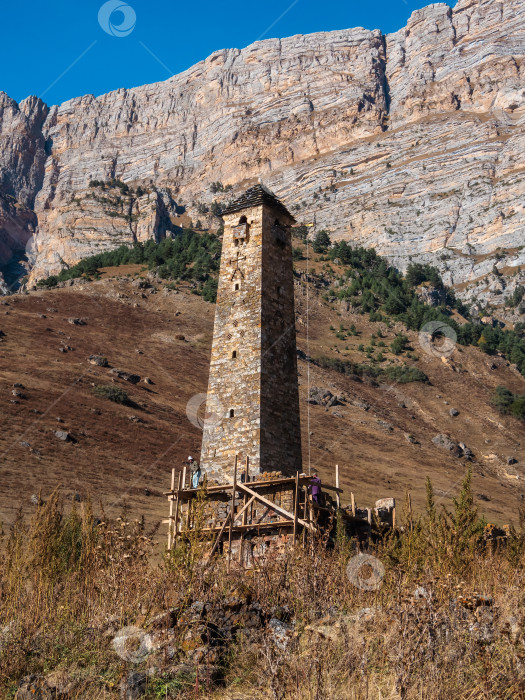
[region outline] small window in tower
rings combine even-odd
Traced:
[[[242,216],[239,220],[239,223],[233,227],[233,240],[235,245],[244,244],[248,237],[248,226],[246,216]]]
[[[237,357],[237,351],[235,350],[233,350],[231,355],[232,359],[236,359]]]
[[[229,412],[229,417],[232,418],[234,417],[234,409],[230,409]]]
[[[240,285],[239,283],[235,283],[234,288],[235,291],[238,291],[240,289]]]

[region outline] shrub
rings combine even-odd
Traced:
[[[509,414],[521,419],[525,419],[525,395],[521,395],[515,394],[504,386],[498,386],[496,389],[492,398],[492,404],[501,414]]]
[[[122,405],[131,405],[132,403],[127,393],[120,387],[112,385],[99,385],[94,388],[93,392],[97,397],[106,399]]]
[[[401,333],[396,335],[396,336],[390,346],[391,350],[395,355],[399,355],[407,349],[408,345],[408,337]]]
[[[392,365],[386,368],[385,369],[385,373],[388,378],[401,384],[415,382],[430,383],[426,374],[418,368],[412,366],[406,365]]]

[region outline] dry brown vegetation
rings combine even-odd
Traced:
[[[346,574],[347,563],[356,555],[354,542],[340,533],[334,542],[310,541],[281,558],[267,558],[254,571],[228,573],[225,560],[202,561],[208,545],[198,531],[171,554],[160,554],[140,520],[132,521],[125,512],[117,520],[95,520],[88,502],[65,515],[57,492],[36,508],[29,524],[20,517],[2,540],[0,579],[0,690],[1,697],[78,698],[117,698],[125,691],[128,697],[171,698],[377,699],[512,699],[525,697],[525,621],[524,598],[525,530],[513,531],[505,545],[488,543],[472,497],[469,473],[449,513],[434,506],[432,488],[427,484],[427,510],[418,517],[405,515],[400,531],[379,537],[371,552],[386,570],[375,591],[354,584],[368,580],[367,565],[353,581]],[[136,628],[123,653],[117,654],[111,641],[130,625]],[[151,646],[141,654],[141,634],[147,635]],[[136,696],[129,685],[140,680]]]

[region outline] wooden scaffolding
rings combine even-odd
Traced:
[[[300,540],[304,542],[308,533],[321,535],[334,529],[337,514],[343,519],[346,529],[367,538],[372,524],[372,509],[357,509],[353,493],[349,507],[341,508],[342,490],[339,485],[339,467],[335,467],[335,484],[322,483],[320,495],[316,498],[310,493],[314,478],[298,471],[294,477],[283,476],[280,472],[267,472],[256,475],[249,474],[249,460],[240,471],[236,457],[232,482],[224,484],[202,484],[196,489],[191,487],[191,476],[185,467],[178,474],[172,469],[171,489],[165,493],[169,501],[168,534],[168,549],[176,548],[178,541],[186,539],[196,530],[210,540],[209,557],[219,552],[245,566],[250,566],[261,556],[271,549],[284,550],[289,544]]]

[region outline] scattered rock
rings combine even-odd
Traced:
[[[508,457],[507,460],[507,464],[509,465],[513,465],[518,463],[518,461],[516,458],[512,457]]]
[[[141,379],[139,375],[133,374],[116,368],[110,369],[110,373],[118,377],[118,378],[133,384],[137,384]]]
[[[145,382],[143,383],[150,385],[154,385],[154,383],[149,377],[145,377],[143,381]]]
[[[464,457],[470,460],[473,456],[472,451],[462,442],[458,443],[454,442],[451,438],[444,434],[440,434],[431,439],[435,445],[452,453],[457,457]]]
[[[78,318],[71,318],[67,319],[68,323],[73,324],[71,325],[82,326],[87,325],[86,321],[84,319]]]
[[[387,432],[392,432],[394,429],[393,425],[385,421],[379,419],[378,418],[377,423],[379,427]]]
[[[270,638],[278,649],[285,650],[293,636],[294,630],[294,626],[291,624],[283,622],[277,618],[273,617],[268,623],[268,630]]]
[[[139,423],[144,424],[145,422],[143,419],[138,416],[134,415],[132,415],[128,417],[128,420],[133,423]]]
[[[175,334],[175,339],[179,340],[184,341],[186,340],[184,335],[182,334],[177,334],[176,336]]]
[[[419,445],[420,443],[412,434],[406,433],[405,432],[404,436],[407,441],[412,444]]]
[[[17,389],[13,389],[11,393],[12,393],[12,395],[20,399],[25,399],[27,398],[26,395],[21,392]]]
[[[109,365],[107,358],[103,356],[99,355],[92,355],[88,357],[88,362],[91,364],[101,367],[108,367]]]
[[[120,690],[122,700],[137,700],[145,695],[146,691],[147,676],[145,673],[137,672],[131,672],[121,681]]]
[[[458,416],[460,412],[455,408],[451,408],[449,411],[450,416],[454,417]]]
[[[491,498],[485,494],[479,493],[477,495],[477,498],[483,501],[488,502],[492,499]]]
[[[308,403],[316,405],[320,405],[328,408],[333,406],[342,405],[341,397],[333,395],[329,390],[317,387],[311,387],[310,389]]]
[[[376,501],[375,504],[375,508],[380,509],[393,509],[395,506],[395,499],[391,497],[386,497],[388,498],[383,498]]]
[[[54,435],[60,440],[66,442],[72,442],[73,440],[72,436],[71,435],[68,431],[58,430],[54,431]]]
[[[361,409],[365,411],[367,411],[371,408],[370,404],[364,401],[357,399],[351,401],[352,405]]]
[[[420,586],[415,589],[414,594],[414,598],[417,600],[422,600],[429,601],[431,597],[431,596],[425,588],[421,586]]]
[[[151,287],[151,285],[149,281],[145,279],[142,278],[134,280],[131,284],[134,287],[138,289],[147,289]]]

